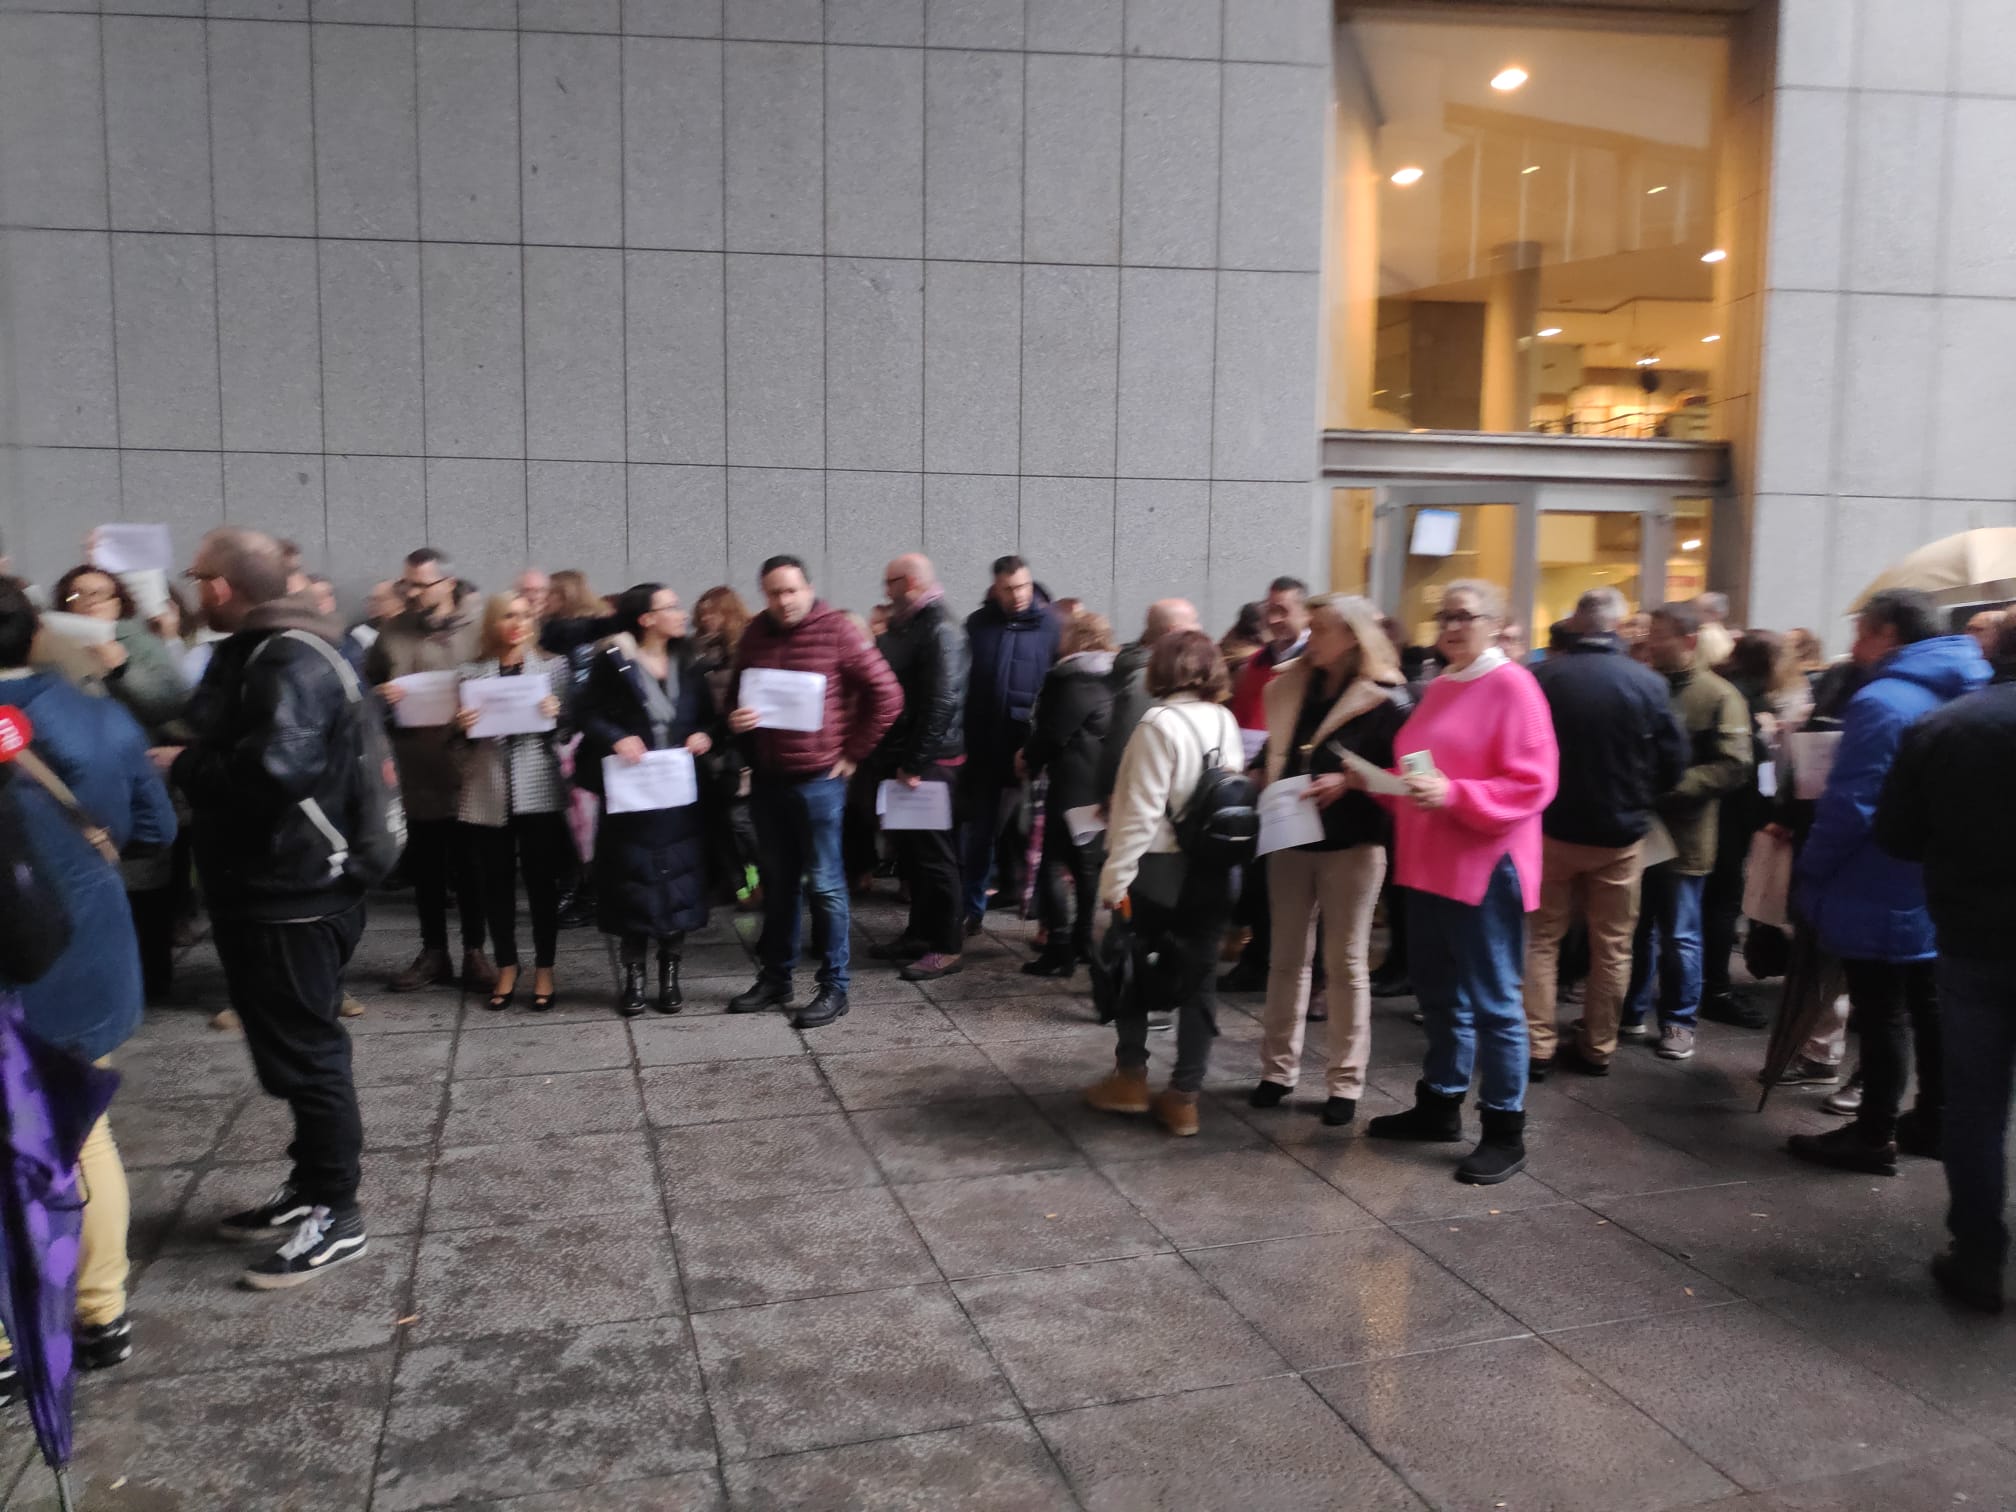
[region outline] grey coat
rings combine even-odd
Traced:
[[[461,771],[457,818],[464,823],[493,828],[503,826],[513,814],[564,812],[569,797],[559,768],[558,748],[566,733],[558,728],[551,732],[475,739],[456,733],[455,748]],[[544,679],[564,708],[572,682],[569,661],[528,651],[521,677]],[[494,658],[465,665],[460,671],[464,682],[501,676],[499,662]]]

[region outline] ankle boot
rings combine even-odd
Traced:
[[[1137,1114],[1149,1112],[1150,1103],[1146,1066],[1116,1066],[1112,1073],[1085,1091],[1084,1098],[1089,1106],[1104,1112]]]
[[[1479,1144],[1457,1167],[1456,1179],[1470,1184],[1491,1185],[1505,1181],[1523,1169],[1527,1157],[1522,1135],[1526,1118],[1523,1111],[1505,1111],[1482,1108],[1480,1114],[1483,1132]]]
[[[616,1012],[625,1017],[634,1017],[642,1014],[646,1009],[645,968],[642,961],[622,963],[623,983],[616,1002]]]
[[[1186,1137],[1198,1135],[1200,1128],[1197,1093],[1178,1091],[1172,1087],[1155,1096],[1151,1104],[1151,1109],[1157,1121],[1173,1136]]]
[[[653,1007],[660,1013],[669,1014],[679,1012],[683,1006],[683,994],[679,972],[681,957],[677,952],[661,949],[658,955],[658,992]]]
[[[1387,1115],[1371,1120],[1366,1129],[1368,1137],[1427,1142],[1460,1142],[1462,1138],[1461,1121],[1462,1096],[1444,1096],[1435,1092],[1424,1082],[1417,1082],[1415,1105],[1405,1112]]]

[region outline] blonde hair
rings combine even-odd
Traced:
[[[1455,580],[1446,585],[1441,595],[1441,604],[1446,607],[1450,599],[1458,593],[1467,593],[1477,598],[1479,614],[1503,624],[1506,617],[1506,595],[1499,586],[1486,580],[1472,578]]]
[[[480,636],[480,656],[485,659],[500,657],[509,648],[503,639],[502,624],[514,604],[524,603],[530,617],[536,621],[537,615],[532,613],[530,598],[516,589],[492,594],[485,603]]]
[[[1067,620],[1061,632],[1058,653],[1061,657],[1089,651],[1113,651],[1117,650],[1109,621],[1095,612],[1080,610]]]
[[[1359,595],[1327,593],[1309,599],[1308,608],[1311,617],[1322,611],[1334,616],[1355,639],[1356,647],[1345,663],[1346,679],[1365,678],[1384,684],[1396,684],[1403,681],[1397,654],[1383,626],[1383,614],[1372,601]]]
[[[556,605],[552,611],[553,618],[584,618],[598,616],[605,612],[604,603],[590,588],[585,574],[578,569],[562,569],[551,573],[549,580],[549,595]]]

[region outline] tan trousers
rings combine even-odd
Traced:
[[[1590,968],[1585,991],[1579,1051],[1592,1063],[1605,1064],[1616,1049],[1621,1008],[1629,982],[1642,872],[1640,842],[1621,848],[1583,846],[1545,838],[1541,898],[1529,930],[1524,987],[1524,1003],[1533,1061],[1552,1060],[1557,1048],[1557,992],[1560,943],[1577,908],[1584,916],[1589,936]]]
[[[1283,850],[1267,857],[1272,926],[1272,944],[1263,1024],[1262,1073],[1265,1080],[1291,1088],[1297,1084],[1320,915],[1328,986],[1328,1096],[1356,1099],[1361,1095],[1370,1051],[1369,937],[1387,859],[1382,846],[1360,845],[1337,851]]]
[[[76,1315],[81,1325],[96,1326],[115,1321],[126,1309],[129,1268],[127,1247],[130,1216],[130,1195],[126,1174],[106,1116],[100,1116],[80,1150],[79,1166],[84,1203],[80,1244]],[[0,1333],[0,1349],[7,1349],[4,1335]]]

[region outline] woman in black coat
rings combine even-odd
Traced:
[[[595,657],[578,705],[577,722],[584,732],[576,763],[576,781],[600,795],[605,757],[637,764],[648,751],[683,747],[698,758],[712,749],[710,704],[704,680],[694,671],[685,640],[685,618],[676,593],[660,584],[635,585],[620,597],[615,617],[620,629]],[[657,941],[658,993],[651,1006],[668,1014],[684,1005],[678,970],[684,935],[707,920],[707,870],[701,808],[693,806],[603,815],[594,864],[599,929],[620,939],[624,981],[615,1007],[626,1017],[645,1009],[644,963],[648,942]]]
[[[1069,978],[1079,960],[1090,959],[1100,857],[1098,837],[1081,846],[1073,841],[1066,811],[1100,803],[1099,765],[1113,705],[1113,690],[1109,682],[1116,651],[1107,619],[1081,610],[1065,625],[1059,641],[1060,659],[1041,686],[1029,737],[1017,761],[1024,776],[1032,778],[1047,771],[1049,777],[1038,892],[1040,918],[1048,933],[1044,950],[1021,968],[1027,974]],[[1068,874],[1075,897],[1075,920],[1067,910],[1064,880]]]

